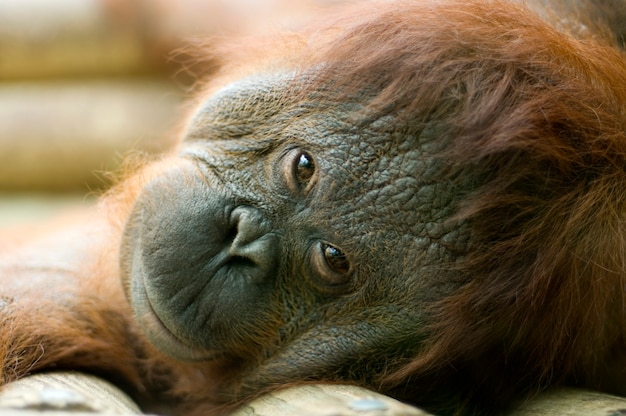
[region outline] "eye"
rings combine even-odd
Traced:
[[[305,184],[309,182],[313,176],[315,172],[315,165],[312,158],[308,153],[304,152],[300,152],[297,157],[297,161],[295,165],[294,174],[297,181],[302,184]]]
[[[282,169],[286,184],[292,192],[304,192],[308,191],[314,182],[316,174],[316,165],[312,156],[307,152],[300,149],[292,149],[287,155]]]
[[[352,267],[350,262],[344,252],[337,247],[330,244],[321,242],[314,251],[313,258],[313,266],[326,285],[335,286],[342,285],[348,282],[352,271]]]
[[[329,268],[334,272],[338,274],[347,274],[350,270],[350,264],[346,258],[345,254],[337,248],[331,245],[326,244],[322,244],[321,247],[323,251],[324,257]]]

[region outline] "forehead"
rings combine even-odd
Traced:
[[[289,98],[289,88],[285,88],[286,84],[293,85],[292,88],[297,89],[293,76],[287,73],[278,73],[276,74],[263,74],[229,83],[215,90],[209,97],[200,104],[188,123],[184,140],[188,141],[199,140],[223,140],[236,139],[254,134],[283,110]]]
[[[222,142],[247,138],[264,142],[267,136],[273,134],[272,139],[277,143],[290,139],[321,151],[331,149],[333,154],[360,158],[359,162],[376,160],[381,155],[389,156],[393,153],[410,153],[427,144],[414,134],[401,135],[394,131],[396,127],[393,117],[371,117],[365,110],[365,94],[347,97],[343,97],[331,88],[315,84],[313,70],[306,73],[286,72],[260,74],[230,83],[218,89],[198,107],[188,123],[184,140],[190,142],[197,140]]]

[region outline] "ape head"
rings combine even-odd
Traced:
[[[230,84],[207,99],[192,119],[175,164],[146,184],[127,227],[124,267],[130,283],[130,296],[143,328],[156,345],[175,357],[200,361],[222,359],[249,360],[255,377],[282,380],[316,379],[351,370],[344,366],[362,366],[365,356],[384,363],[384,356],[412,356],[420,336],[416,329],[424,325],[423,312],[412,307],[412,291],[419,291],[425,304],[450,285],[440,269],[442,263],[452,261],[467,242],[467,231],[459,224],[444,221],[451,213],[452,193],[448,185],[435,183],[436,161],[424,156],[433,143],[426,137],[396,134],[393,118],[383,116],[365,123],[355,118],[363,109],[358,102],[333,102],[314,92],[308,101],[299,97],[310,77],[286,73],[259,75]]]
[[[507,3],[448,1],[422,4],[395,4],[382,11],[357,13],[312,39],[306,48],[279,68],[266,64],[258,72],[212,90],[190,120],[177,152],[145,183],[126,225],[122,250],[122,270],[130,300],[141,327],[154,345],[177,359],[195,362],[198,369],[220,368],[228,374],[211,394],[214,401],[234,401],[286,383],[314,380],[354,382],[433,408],[500,406],[516,394],[566,380],[601,388],[616,347],[623,344],[623,309],[626,124],[626,67],[619,52],[560,33],[525,9]]]

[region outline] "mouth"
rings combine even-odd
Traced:
[[[161,320],[152,305],[142,278],[133,278],[131,283],[133,287],[131,291],[132,302],[135,315],[140,327],[150,342],[158,349],[164,353],[176,359],[183,361],[211,361],[220,358],[221,354],[216,351],[195,348],[187,344],[178,338]],[[139,275],[144,276],[141,270]]]

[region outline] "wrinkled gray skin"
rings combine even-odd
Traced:
[[[301,101],[296,103],[290,74],[253,77],[227,86],[205,102],[192,119],[178,155],[180,163],[145,186],[126,229],[123,268],[131,287],[129,296],[140,323],[150,340],[165,352],[179,359],[206,361],[228,359],[244,361],[245,384],[257,388],[273,383],[347,375],[351,379],[374,377],[377,368],[398,364],[414,355],[426,317],[411,304],[418,294],[424,305],[451,289],[450,274],[442,272],[442,265],[451,264],[464,248],[469,235],[462,225],[443,223],[454,208],[455,193],[448,184],[431,179],[438,169],[427,139],[392,133],[385,117],[358,126],[360,105]],[[327,244],[341,250],[349,262],[349,270],[334,271],[323,253]],[[303,151],[315,163],[312,177],[300,182],[298,162]]]

